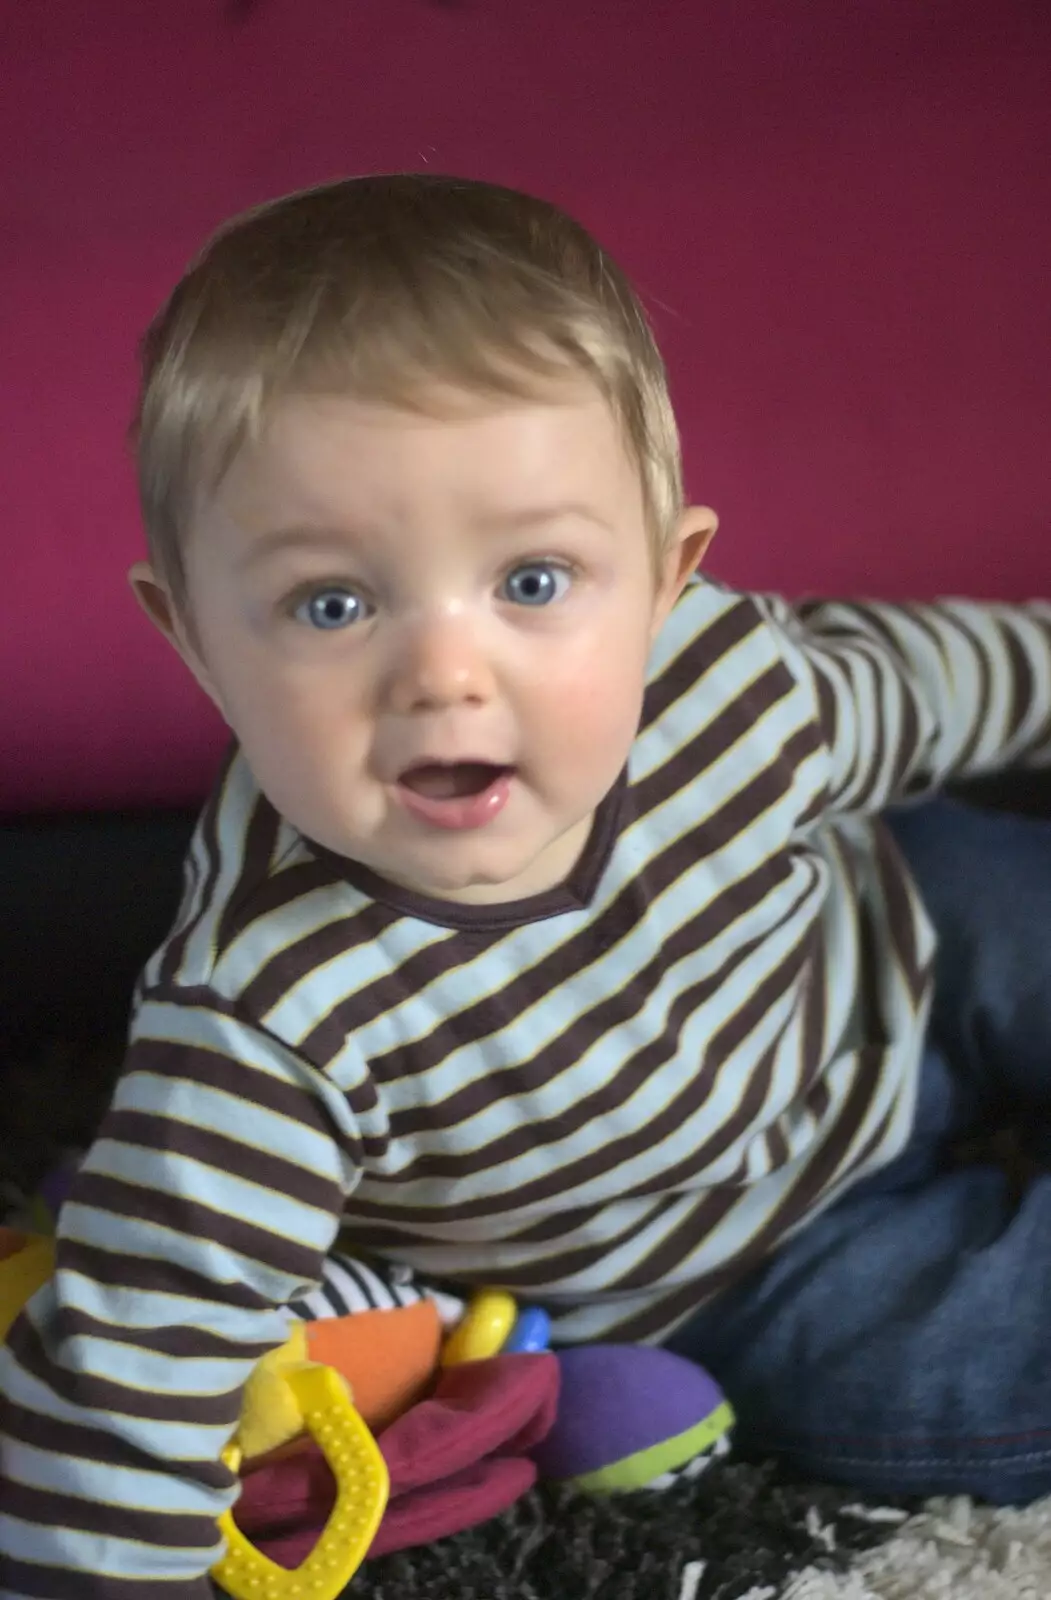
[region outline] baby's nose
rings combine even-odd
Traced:
[[[394,711],[404,713],[467,702],[483,702],[492,695],[493,676],[486,654],[468,621],[461,616],[451,615],[432,618],[421,618],[405,629],[398,643],[390,677],[390,697]]]

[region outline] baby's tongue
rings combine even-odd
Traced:
[[[420,766],[409,772],[403,780],[407,786],[420,795],[435,799],[452,799],[480,793],[492,783],[500,769],[493,765],[478,763],[459,763],[446,765],[440,764]]]

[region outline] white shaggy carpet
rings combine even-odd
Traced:
[[[793,1580],[781,1596],[755,1591],[741,1600],[1051,1600],[1051,1498],[1024,1509],[992,1508],[961,1498],[930,1500],[923,1512],[906,1519],[898,1512],[858,1507],[855,1512],[861,1519],[897,1525],[886,1542],[858,1554],[847,1574],[835,1574],[810,1567]]]

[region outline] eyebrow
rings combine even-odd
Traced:
[[[484,524],[495,529],[512,531],[567,520],[584,520],[611,532],[611,525],[596,509],[585,502],[568,501],[550,505],[531,506],[508,512],[499,512],[482,520]]]
[[[329,553],[334,552],[345,553],[348,545],[354,542],[351,536],[332,529],[306,525],[282,527],[268,531],[255,537],[239,564],[242,569],[251,568],[288,549],[311,549]]]
[[[256,537],[240,563],[241,568],[253,567],[288,549],[310,549],[320,552],[345,554],[347,549],[361,542],[352,532],[312,525],[291,525],[270,530]],[[492,532],[514,532],[568,520],[584,520],[608,533],[613,531],[611,524],[592,507],[583,502],[564,502],[559,504],[530,506],[507,512],[496,512],[479,520],[479,525]]]

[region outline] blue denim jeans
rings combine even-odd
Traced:
[[[903,1155],[808,1225],[761,1268],[706,1306],[669,1341],[669,1347],[704,1365],[723,1385],[739,1414],[738,1443],[749,1451],[779,1455],[801,1470],[875,1492],[972,1493],[996,1502],[1020,1502],[1051,1492],[1051,1171],[1032,1177],[1020,1198],[994,1163],[960,1166],[953,1154],[960,1141],[1009,1124],[1025,1129],[1033,1155],[1051,1168],[1051,822],[986,812],[948,800],[896,812],[890,820],[939,933],[936,995],[912,1138]]]

